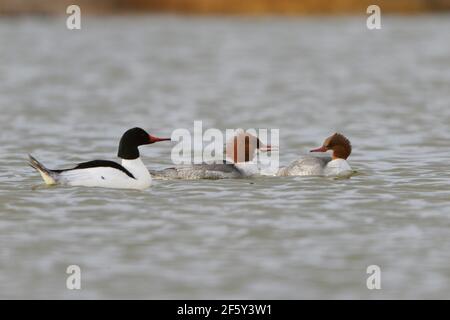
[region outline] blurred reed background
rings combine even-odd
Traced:
[[[94,14],[103,14],[161,13],[198,14],[234,14],[257,15],[295,15],[338,14],[363,14],[369,5],[376,4],[380,6],[384,13],[407,14],[415,14],[431,12],[450,11],[450,0],[244,0],[121,0],[19,0],[0,0],[0,14],[5,15],[37,14],[54,15],[65,13],[65,8],[72,3],[81,6],[83,13]]]

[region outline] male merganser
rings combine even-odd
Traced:
[[[118,152],[118,157],[122,159],[121,164],[112,161],[100,160],[96,160],[78,164],[74,168],[61,170],[51,170],[47,168],[30,155],[30,165],[39,172],[47,185],[59,184],[73,186],[99,187],[125,189],[136,189],[140,190],[148,188],[151,184],[151,175],[141,160],[138,147],[142,145],[146,145],[161,141],[169,141],[171,138],[158,138],[148,134],[146,131],[140,128],[133,128],[125,132],[120,141]]]
[[[336,133],[326,139],[321,147],[312,150],[309,152],[326,152],[333,149],[333,153],[331,157],[320,157],[307,156],[294,161],[286,167],[280,169],[277,176],[348,176],[353,172],[350,166],[346,160],[349,156],[351,154],[352,148],[350,141],[343,135],[339,133]]]
[[[152,170],[150,172],[155,179],[171,180],[176,179],[190,180],[205,179],[213,179],[242,178],[258,174],[259,170],[258,165],[253,161],[258,151],[266,152],[274,150],[271,146],[263,144],[260,139],[251,134],[247,133],[240,129],[233,138],[228,141],[224,147],[225,153],[225,159],[222,163],[206,164],[208,163],[179,166],[168,168],[160,171]]]

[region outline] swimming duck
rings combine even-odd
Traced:
[[[257,137],[242,130],[237,130],[236,134],[224,145],[225,158],[222,163],[207,163],[187,165],[177,166],[158,171],[154,170],[149,171],[155,179],[171,180],[176,179],[190,180],[205,179],[216,179],[239,178],[248,177],[259,173],[259,166],[253,161],[258,151],[267,152],[272,151],[272,146],[263,144]]]

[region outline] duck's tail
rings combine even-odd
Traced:
[[[56,184],[56,179],[55,172],[52,172],[52,170],[47,169],[44,165],[37,160],[31,155],[29,155],[29,164],[30,166],[38,171],[47,185],[52,185]]]

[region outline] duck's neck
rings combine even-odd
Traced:
[[[132,161],[136,159],[139,159],[140,155],[139,151],[138,146],[128,143],[127,142],[122,140],[119,145],[118,153],[118,157],[125,160],[129,160]]]
[[[138,180],[142,180],[144,181],[152,179],[148,170],[140,158],[135,158],[137,159],[122,159],[122,166],[132,173],[134,177]]]

